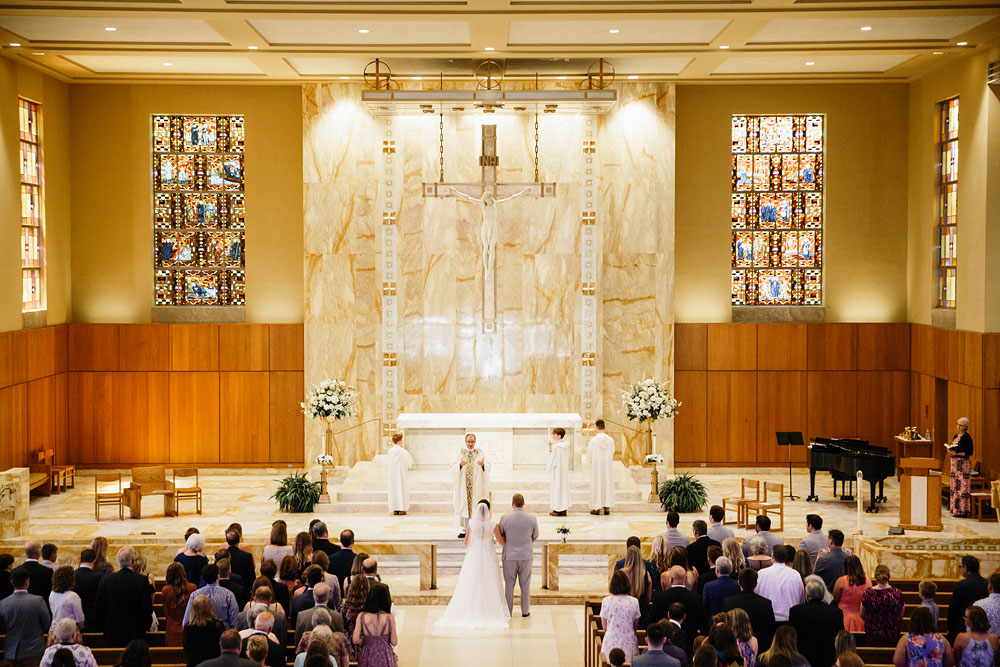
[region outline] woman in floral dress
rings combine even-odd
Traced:
[[[630,595],[630,583],[624,571],[616,570],[611,578],[609,588],[610,595],[602,600],[600,615],[605,634],[602,644],[602,651],[607,657],[613,648],[621,648],[625,654],[625,661],[629,662],[639,653],[636,634],[640,617],[639,600]]]
[[[932,624],[932,618],[930,610],[925,607],[918,607],[913,613],[910,619],[909,633],[900,638],[895,649],[893,660],[894,667],[954,667],[954,658],[951,646],[946,638],[936,631]]]
[[[864,622],[866,646],[893,646],[899,641],[901,621],[905,610],[901,591],[889,585],[890,574],[888,567],[880,564],[876,567],[875,574],[876,585],[863,592],[861,606],[861,616]]]

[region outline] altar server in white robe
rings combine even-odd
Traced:
[[[590,499],[591,514],[595,515],[604,514],[610,514],[610,510],[614,505],[614,486],[613,459],[615,451],[615,444],[613,439],[605,433],[605,422],[599,418],[595,423],[597,434],[590,440],[587,452],[587,457],[591,466],[591,476]]]
[[[491,466],[483,451],[476,447],[476,435],[469,433],[465,439],[465,445],[452,460],[448,470],[453,484],[453,509],[458,537],[462,538],[466,535],[467,522],[480,500],[489,499],[489,477]]]
[[[570,504],[569,489],[569,468],[570,442],[564,440],[565,430],[561,428],[555,428],[552,432],[552,439],[549,445],[549,455],[547,463],[547,470],[551,475],[550,497],[551,501],[550,516],[566,516]]]
[[[387,453],[388,465],[388,500],[389,510],[395,515],[405,515],[410,505],[408,486],[408,470],[413,466],[413,457],[402,445],[403,435],[398,433],[392,436],[393,445]]]

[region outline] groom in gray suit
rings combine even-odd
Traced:
[[[536,517],[524,511],[524,497],[517,492],[512,498],[512,511],[502,516],[498,525],[499,531],[504,540],[502,555],[503,572],[505,584],[505,593],[508,609],[512,612],[514,586],[516,577],[520,590],[520,604],[522,617],[529,617],[530,585],[533,555],[533,543],[538,537],[539,531]]]

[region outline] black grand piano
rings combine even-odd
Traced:
[[[878,512],[877,502],[886,502],[884,494],[884,479],[896,474],[895,460],[887,448],[868,445],[868,440],[854,439],[839,439],[816,437],[809,443],[810,455],[810,493],[806,501],[819,501],[815,491],[815,477],[817,471],[829,471],[834,479],[834,493],[836,497],[837,481],[841,483],[841,500],[853,500],[853,485],[857,471],[861,470],[863,478],[870,484],[870,505],[866,508],[866,512]]]

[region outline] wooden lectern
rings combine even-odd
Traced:
[[[901,503],[900,508],[900,526],[905,529],[912,530],[941,531],[941,474],[930,472],[941,465],[935,458],[902,458],[900,464],[903,471],[900,482]]]

